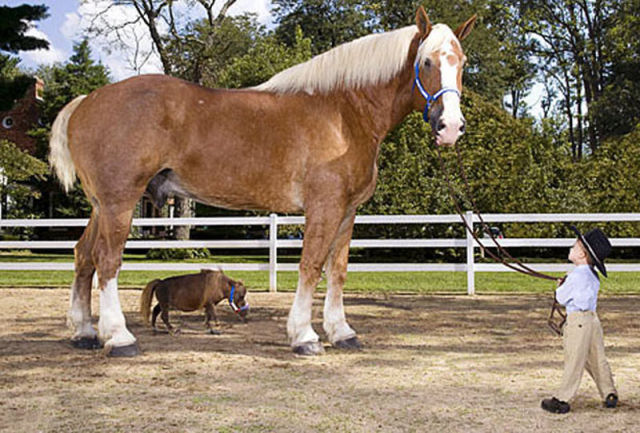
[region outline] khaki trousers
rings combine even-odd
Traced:
[[[597,386],[600,395],[603,400],[611,393],[617,394],[613,381],[611,370],[605,356],[602,328],[596,312],[586,311],[588,312],[573,312],[568,314],[567,321],[564,327],[564,370],[562,383],[556,396],[559,400],[567,402],[575,395],[579,387],[584,368],[590,374]]]

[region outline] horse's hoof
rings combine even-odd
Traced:
[[[337,341],[333,343],[333,347],[340,349],[351,350],[360,350],[362,349],[362,345],[357,336],[356,336],[343,340]]]
[[[71,340],[71,343],[74,348],[81,349],[87,349],[91,350],[98,349],[102,348],[102,345],[96,336],[94,337],[83,337]]]
[[[221,335],[221,331],[213,329],[209,329],[209,334],[214,335]]]
[[[141,353],[136,343],[124,346],[116,346],[112,347],[110,351],[107,354],[108,357],[134,357],[140,355]]]
[[[177,328],[179,329],[173,329],[169,331],[170,335],[175,336],[176,336],[180,335],[181,331],[181,329]]]
[[[302,345],[295,346],[294,345],[292,349],[295,354],[303,356],[315,356],[320,355],[324,353],[324,348],[320,342],[316,341],[317,342],[311,342],[300,344]]]

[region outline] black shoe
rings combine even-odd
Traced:
[[[616,408],[618,401],[618,397],[615,393],[611,393],[606,397],[605,402],[605,407],[608,408]]]
[[[566,402],[561,401],[554,397],[550,399],[546,399],[542,401],[541,406],[543,409],[552,413],[562,414],[570,412],[570,405]]]

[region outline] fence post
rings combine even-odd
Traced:
[[[466,259],[467,265],[467,290],[469,296],[475,294],[474,264],[474,240],[472,234],[467,230],[465,230],[466,236],[466,251],[467,255]],[[473,212],[468,210],[465,214],[465,219],[469,227],[473,230]]]
[[[269,235],[269,292],[277,292],[277,251],[278,229],[277,214],[271,212],[270,216]]]

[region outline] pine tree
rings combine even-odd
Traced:
[[[0,50],[16,53],[19,51],[42,49],[48,49],[49,43],[45,40],[30,36],[25,36],[25,32],[29,29],[29,22],[41,20],[48,16],[47,12],[48,8],[43,5],[27,5],[26,4],[16,7],[12,7],[0,6]]]

